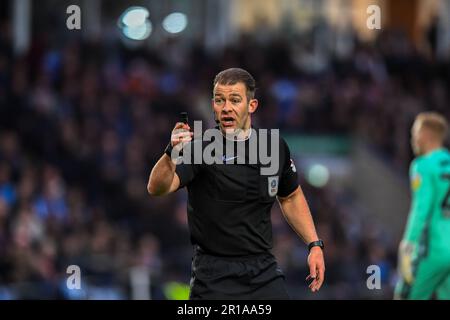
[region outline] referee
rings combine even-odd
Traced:
[[[254,98],[255,82],[252,76],[245,70],[238,68],[232,68],[220,72],[215,78],[212,105],[218,126],[223,138],[223,144],[230,143],[227,139],[230,133],[235,134],[232,143],[236,149],[243,147],[245,151],[245,164],[236,164],[229,159],[238,158],[224,156],[222,163],[179,164],[171,158],[172,149],[191,142],[193,134],[187,123],[177,123],[172,131],[171,140],[165,152],[153,168],[149,178],[147,189],[150,195],[157,196],[165,195],[186,187],[188,192],[188,218],[191,240],[194,246],[192,265],[190,299],[289,299],[285,286],[283,274],[270,250],[272,246],[272,228],[270,214],[271,208],[277,198],[284,215],[290,225],[309,247],[308,263],[310,272],[306,281],[311,281],[309,287],[312,292],[318,291],[324,280],[324,271],[323,242],[318,238],[308,205],[297,180],[297,173],[286,142],[280,137],[278,158],[279,164],[278,171],[268,176],[259,169],[264,166],[258,155],[256,164],[250,163],[249,140],[252,133],[251,116],[258,108],[258,100]],[[202,150],[209,144],[202,141]],[[272,139],[266,139],[269,146]]]

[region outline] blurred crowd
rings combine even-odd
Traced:
[[[45,35],[36,36],[28,53],[19,57],[12,54],[11,40],[4,31],[0,38],[0,299],[22,298],[65,299],[85,298],[128,299],[134,297],[133,274],[137,267],[149,273],[149,297],[156,299],[171,299],[167,284],[173,282],[189,284],[191,255],[186,213],[186,192],[182,191],[164,198],[152,198],[147,195],[146,184],[151,168],[162,154],[180,111],[188,111],[190,120],[204,120],[204,128],[214,124],[210,103],[213,77],[221,70],[234,66],[245,68],[255,76],[260,107],[255,116],[255,123],[261,127],[281,128],[281,133],[322,134],[346,134],[362,139],[405,176],[412,156],[409,147],[409,128],[416,113],[428,109],[440,111],[449,118],[450,65],[416,49],[401,32],[382,32],[373,45],[356,42],[351,53],[345,57],[315,51],[309,38],[276,38],[266,41],[245,34],[235,43],[216,52],[207,52],[200,43],[180,44],[173,37],[157,48],[131,50],[119,43],[93,42],[69,39],[58,47]],[[326,253],[327,273],[326,285],[317,296],[309,295],[304,279],[306,275],[306,248],[284,220],[278,206],[273,208],[274,251],[289,280],[289,291],[294,298],[310,299],[319,297],[332,299],[377,298],[377,294],[366,289],[366,266],[377,263],[382,269],[382,284],[390,288],[395,280],[396,246],[382,228],[365,217],[350,191],[311,187],[300,174],[302,185],[321,235],[327,245]],[[82,290],[76,293],[66,288],[68,265],[78,265],[81,271]],[[388,288],[379,297],[392,298]]]

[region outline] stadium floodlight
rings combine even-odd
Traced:
[[[129,8],[120,16],[119,21],[119,26],[126,37],[130,39],[139,41],[148,38],[152,31],[152,25],[149,19],[149,11],[143,7],[134,6]]]
[[[188,24],[188,20],[187,16],[183,13],[178,12],[174,12],[165,17],[162,24],[163,28],[169,33],[174,34],[179,33],[186,29],[186,28]]]

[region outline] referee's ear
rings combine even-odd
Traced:
[[[255,112],[258,107],[259,103],[257,99],[251,99],[249,103],[248,112],[251,114]]]

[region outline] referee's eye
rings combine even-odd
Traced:
[[[214,101],[215,104],[218,105],[223,105],[225,100],[221,98],[215,98]]]

